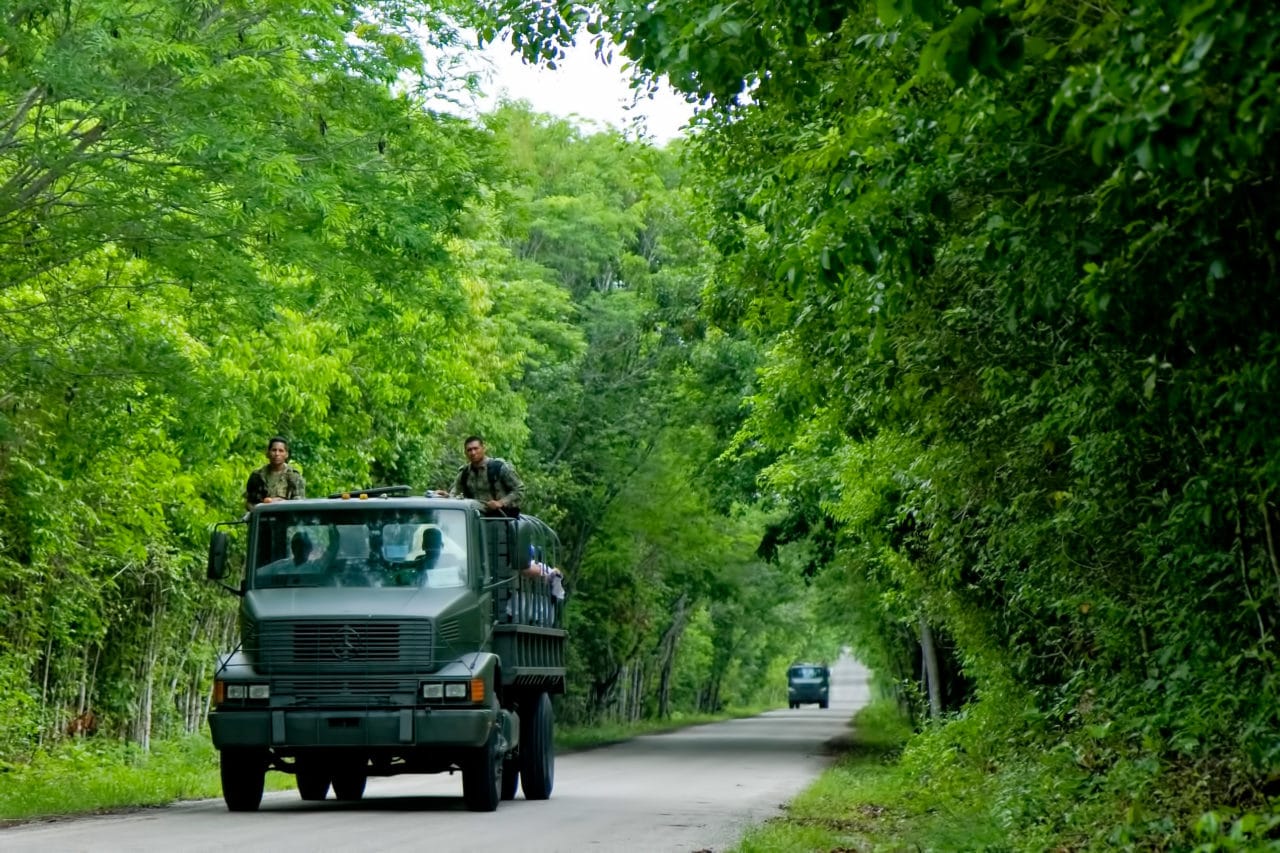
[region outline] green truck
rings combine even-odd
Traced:
[[[241,521],[219,524],[211,537],[207,576],[240,597],[238,647],[218,659],[209,720],[214,745],[219,751],[224,801],[232,812],[258,809],[268,769],[294,774],[303,800],[362,798],[368,776],[461,771],[465,806],[474,811],[491,811],[522,788],[526,799],[548,799],[554,782],[553,695],[564,692],[563,588],[554,569],[559,541],[549,527],[532,516],[490,518],[475,501],[411,495],[406,487],[390,487],[305,500],[271,502],[254,507]],[[231,553],[244,551],[244,575],[238,587],[226,583]]]

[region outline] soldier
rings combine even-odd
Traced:
[[[258,503],[268,503],[278,500],[300,499],[305,497],[305,484],[301,474],[287,464],[290,457],[289,443],[284,437],[276,435],[269,440],[266,450],[268,463],[250,474],[246,485],[245,498],[248,510]]]
[[[484,505],[486,514],[518,517],[525,487],[512,465],[501,458],[487,458],[485,445],[481,437],[472,435],[464,440],[464,451],[469,463],[460,468],[450,493],[453,497],[464,497],[478,501]]]

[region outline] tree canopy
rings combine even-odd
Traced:
[[[646,81],[664,76],[702,106],[693,147],[717,269],[703,300],[715,325],[749,331],[766,353],[735,450],[766,465],[762,480],[784,514],[765,539],[771,551],[808,548],[819,583],[853,613],[859,650],[882,674],[918,684],[920,644],[937,640],[933,710],[986,719],[985,747],[965,735],[964,748],[1012,762],[991,740],[1077,756],[1064,767],[1046,758],[1061,785],[1045,812],[1066,813],[1065,800],[1103,786],[1141,815],[1187,795],[1192,809],[1221,801],[1263,803],[1278,757],[1275,643],[1280,570],[1277,554],[1277,344],[1275,164],[1277,10],[1259,2],[1020,3],[997,0],[838,2],[523,3],[489,3],[491,33],[512,32],[529,59],[553,55],[571,33],[592,34],[633,61]],[[1163,845],[1177,832],[1135,816],[1123,832]]]
[[[496,0],[477,5],[136,2],[24,3],[0,14],[0,716],[0,756],[24,757],[91,705],[124,737],[199,727],[208,666],[234,633],[228,603],[195,580],[207,524],[238,509],[242,482],[270,433],[283,432],[314,489],[380,482],[445,485],[469,432],[520,466],[536,506],[565,539],[572,629],[570,719],[628,718],[767,698],[793,655],[826,655],[847,640],[927,730],[918,747],[1004,775],[1015,837],[1033,848],[1077,840],[1183,847],[1190,818],[1217,803],[1266,810],[1280,749],[1275,643],[1280,595],[1276,162],[1279,11],[1256,0],[1094,3],[1003,0],[571,2]],[[644,87],[664,78],[701,106],[688,139],[664,148],[505,105],[476,121],[431,111],[431,97],[469,83],[425,68],[424,53],[461,50],[456,21],[546,62],[577,37],[626,56]],[[1102,816],[1071,804],[1102,791],[1116,807]],[[179,698],[175,709],[151,701],[162,682]]]
[[[93,711],[104,734],[140,742],[201,727],[216,653],[235,643],[234,603],[200,579],[210,523],[242,513],[244,482],[272,434],[284,434],[311,493],[402,481],[422,489],[447,485],[461,458],[461,438],[477,431],[531,483],[532,509],[557,524],[567,545],[575,684],[564,719],[627,718],[753,702],[782,688],[776,673],[801,644],[778,618],[773,631],[743,643],[735,624],[743,608],[769,607],[767,578],[777,573],[753,553],[750,516],[730,515],[732,500],[688,475],[682,452],[717,456],[696,409],[708,400],[734,409],[731,391],[698,383],[721,370],[741,383],[751,367],[741,343],[709,341],[696,312],[706,245],[687,224],[689,201],[677,156],[616,133],[587,133],[512,103],[477,121],[430,108],[471,82],[447,71],[463,45],[446,7],[407,3],[29,2],[0,13],[0,573],[0,761],[22,760],[63,736],[68,720]]]

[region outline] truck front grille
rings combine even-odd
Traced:
[[[269,672],[307,672],[410,668],[416,670],[429,668],[432,655],[432,635],[430,622],[424,621],[364,620],[304,621],[272,621],[259,624],[254,651],[259,667]]]
[[[348,679],[284,679],[274,682],[272,695],[285,700],[291,700],[294,705],[328,705],[373,707],[414,702],[420,683],[417,679],[406,680],[391,678],[365,678],[355,677]]]

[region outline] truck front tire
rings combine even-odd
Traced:
[[[223,749],[220,753],[220,774],[224,801],[229,811],[238,812],[250,812],[258,810],[263,795],[266,766],[266,756],[255,750]]]
[[[475,750],[462,767],[464,803],[470,811],[488,812],[496,811],[504,790],[503,775],[504,757],[499,750],[500,735],[496,727],[492,732],[486,745]]]

